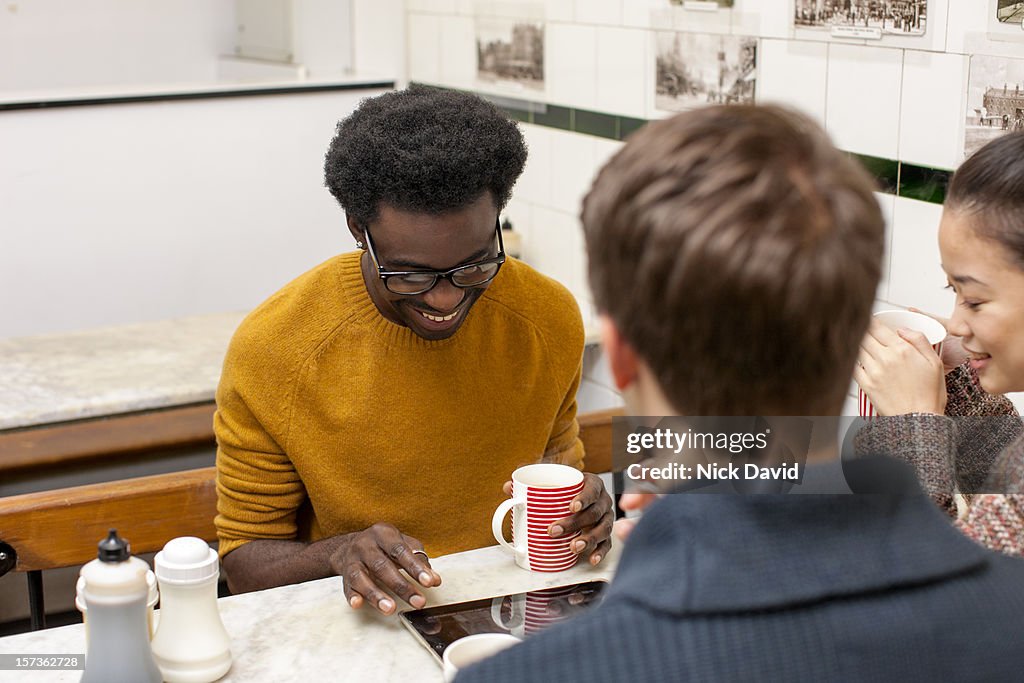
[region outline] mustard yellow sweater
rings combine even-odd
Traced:
[[[575,417],[583,344],[582,322],[575,301],[565,288],[517,260],[509,260],[469,313],[460,330],[448,340],[428,341],[382,317],[365,291],[357,252],[337,256],[291,282],[252,312],[241,325],[229,346],[218,391],[216,412],[218,513],[216,520],[222,556],[253,538],[314,540],[387,522],[423,542],[429,554],[436,555],[494,544],[490,529],[491,514],[504,496],[501,487],[515,468],[544,458],[581,467],[583,455]]]

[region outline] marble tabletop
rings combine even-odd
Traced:
[[[232,640],[233,667],[221,681],[349,681],[367,683],[394,681],[419,682],[442,681],[441,669],[430,653],[409,634],[396,616],[384,616],[372,610],[352,610],[344,601],[340,577],[326,579],[220,599],[219,605],[224,625]],[[429,606],[451,603],[611,577],[618,562],[620,547],[616,546],[598,568],[582,563],[568,571],[550,574],[530,572],[516,567],[510,554],[498,545],[432,559],[432,565],[444,581],[438,588],[424,589]],[[0,654],[69,654],[85,652],[83,625],[75,625],[0,638]],[[0,681],[78,681],[81,670],[57,671],[0,671]]]
[[[18,338],[0,339],[0,430],[17,428],[182,405],[213,400],[228,342],[246,313],[231,312],[194,316],[162,321]]]

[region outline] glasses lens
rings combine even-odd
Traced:
[[[432,274],[418,274],[414,273],[403,275],[389,277],[386,282],[387,288],[394,293],[405,294],[413,294],[422,292],[431,288],[436,280],[436,276]]]
[[[453,282],[460,286],[472,286],[482,284],[488,281],[494,277],[498,271],[500,264],[496,263],[487,263],[489,264],[474,265],[468,266],[453,273],[452,278]]]

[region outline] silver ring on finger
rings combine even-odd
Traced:
[[[430,559],[426,552],[424,550],[420,549],[412,550],[412,554],[417,555],[422,555],[425,560],[429,561]]]

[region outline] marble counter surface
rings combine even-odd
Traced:
[[[384,616],[372,610],[353,610],[344,601],[341,578],[332,578],[220,599],[219,604],[223,622],[232,639],[233,667],[222,681],[350,681],[364,683],[395,681],[418,682],[442,681],[441,669],[429,652],[415,641],[395,616]],[[619,559],[618,545],[598,568],[583,564],[563,573],[547,574],[529,572],[516,567],[509,552],[497,546],[432,559],[432,566],[442,575],[442,586],[424,591],[431,606],[610,577]],[[0,638],[0,654],[68,654],[85,652],[84,628],[82,624]],[[0,671],[0,681],[78,681],[81,670],[28,672]]]
[[[0,430],[17,428],[209,401],[213,399],[228,342],[245,314],[234,312],[189,317],[172,320],[45,335],[0,340]]]
[[[213,400],[228,342],[246,313],[232,312],[187,317],[179,319],[19,338],[0,339],[0,431],[184,405]],[[586,342],[593,345],[598,339],[597,329],[586,328]]]

